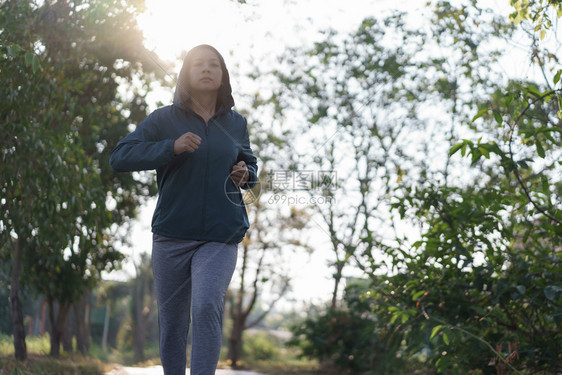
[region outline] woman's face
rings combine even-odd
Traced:
[[[211,50],[207,48],[201,48],[194,57],[189,68],[189,81],[190,91],[202,93],[209,92],[218,92],[222,82],[222,70],[219,57]]]

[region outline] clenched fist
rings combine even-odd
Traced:
[[[198,149],[201,142],[201,138],[197,135],[191,132],[187,132],[176,139],[174,143],[174,155],[178,155],[184,152],[191,153]]]
[[[248,182],[249,178],[249,173],[245,162],[244,161],[240,161],[232,167],[232,170],[230,176],[235,185],[240,186],[240,187],[244,185]]]

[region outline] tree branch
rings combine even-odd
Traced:
[[[517,165],[515,162],[512,147],[513,139],[513,135],[515,127],[520,120],[531,106],[544,99],[549,96],[553,95],[562,90],[552,90],[546,93],[545,93],[529,103],[526,107],[516,119],[510,126],[510,130],[508,138],[509,157],[512,163],[513,167],[513,171],[519,184],[522,188],[526,196],[531,204],[541,213],[553,221],[559,224],[562,224],[562,221],[556,218],[550,214],[536,203],[531,196],[529,191],[524,183],[522,178],[519,173]]]

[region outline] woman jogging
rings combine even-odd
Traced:
[[[152,221],[153,242],[152,265],[157,296],[161,360],[165,375],[185,375],[187,338],[190,325],[192,330],[192,347],[190,365],[192,375],[214,375],[221,348],[224,297],[236,265],[238,243],[242,240],[249,225],[240,189],[250,189],[257,181],[257,161],[251,150],[246,120],[232,109],[234,102],[228,72],[223,58],[215,48],[202,44],[189,51],[185,58],[177,83],[173,104],[154,111],[130,134],[118,143],[111,154],[110,163],[114,170],[125,172],[156,169],[159,195]]]

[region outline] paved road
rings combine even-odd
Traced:
[[[144,368],[128,367],[120,367],[116,368],[111,371],[104,374],[105,375],[163,375],[163,371],[161,366],[152,366]],[[265,375],[265,374],[248,371],[233,370],[227,369],[217,369],[216,375]],[[185,375],[191,374],[188,368]]]

